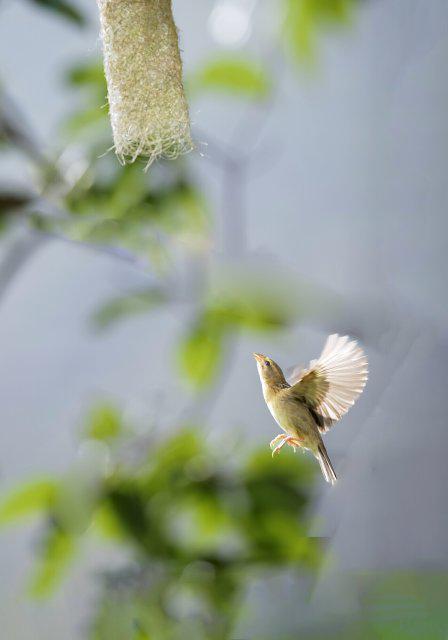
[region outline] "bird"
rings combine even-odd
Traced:
[[[295,367],[287,380],[280,366],[269,357],[259,353],[254,353],[263,393],[264,399],[274,419],[284,432],[271,441],[272,456],[279,454],[282,448],[286,444],[312,453],[319,463],[323,476],[328,483],[334,485],[338,479],[322,439],[322,435],[348,412],[362,392],[368,379],[368,362],[365,353],[356,341],[347,336],[332,334],[327,339],[321,354],[317,360],[312,360],[306,369]]]

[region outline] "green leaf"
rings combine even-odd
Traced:
[[[110,327],[117,322],[126,318],[139,314],[147,312],[155,307],[160,306],[166,301],[166,295],[159,289],[154,288],[138,292],[134,292],[130,294],[112,299],[105,304],[94,314],[93,319],[94,326],[99,329],[105,329]]]
[[[194,75],[191,85],[193,90],[208,90],[221,91],[256,99],[265,98],[269,92],[271,83],[266,71],[257,62],[235,57],[223,58],[210,62]]]
[[[158,198],[156,214],[157,225],[167,233],[182,238],[183,242],[194,243],[195,239],[200,242],[209,230],[209,219],[206,205],[202,196],[193,186],[180,180],[177,184],[172,185],[169,191],[151,193],[152,197]]]
[[[72,536],[56,527],[53,527],[48,533],[43,546],[36,570],[30,584],[30,593],[35,597],[41,598],[46,597],[52,594],[62,579],[74,557],[76,549],[75,540]]]
[[[290,310],[275,304],[275,301],[270,301],[260,298],[246,296],[240,298],[236,297],[225,300],[217,301],[210,307],[209,313],[219,318],[222,323],[234,328],[239,327],[252,331],[259,332],[266,332],[282,330],[288,327],[292,322],[293,316]]]
[[[297,285],[286,276],[279,274],[277,279],[268,274],[261,273],[253,274],[235,269],[230,272],[221,283],[216,284],[207,306],[208,315],[214,318],[228,328],[233,330],[241,328],[247,330],[257,332],[266,332],[282,330],[290,326],[298,318],[299,312]]]
[[[56,13],[60,16],[80,26],[85,25],[86,21],[84,16],[73,3],[66,0],[30,0],[36,4]]]
[[[205,387],[212,383],[218,371],[222,356],[225,327],[215,319],[205,314],[201,319],[196,322],[189,333],[180,344],[178,356],[179,360],[180,371],[184,374],[189,382],[198,389]]]
[[[106,82],[102,64],[99,60],[95,60],[83,64],[79,64],[69,69],[67,76],[67,80],[70,85],[74,87],[88,87],[106,89]]]
[[[150,637],[143,627],[141,623],[139,621],[135,620],[134,622],[135,630],[134,640],[150,640]]]
[[[90,132],[92,129],[95,134],[99,133],[95,130],[99,125],[108,123],[108,113],[106,109],[103,109],[97,106],[91,108],[85,109],[71,115],[64,124],[64,130],[69,134],[73,135],[82,133],[86,131]]]
[[[285,0],[284,38],[294,57],[299,61],[309,61],[314,59],[318,34],[320,30],[328,25],[339,26],[347,25],[350,21],[356,0]]]
[[[85,95],[82,108],[76,111],[64,122],[63,131],[73,135],[88,134],[90,144],[97,139],[103,137],[108,125],[107,88],[103,67],[101,62],[95,59],[75,66],[69,69],[66,74],[66,81],[71,88],[84,90]],[[107,128],[108,136],[110,130]]]
[[[0,525],[8,524],[24,517],[47,511],[54,501],[57,487],[55,481],[48,479],[42,479],[24,485],[11,491],[0,503]]]
[[[117,517],[110,504],[106,503],[102,503],[93,514],[92,523],[92,530],[100,536],[108,540],[123,542],[125,539],[125,533]]]
[[[90,438],[102,441],[106,441],[116,438],[122,431],[122,422],[120,414],[115,407],[108,405],[102,405],[94,408],[91,412],[87,422],[86,435]]]

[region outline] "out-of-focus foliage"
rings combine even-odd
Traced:
[[[36,215],[33,222],[41,229],[65,235],[74,240],[127,249],[135,255],[147,260],[158,270],[167,268],[170,263],[170,253],[177,246],[200,246],[204,244],[209,226],[205,205],[202,197],[186,176],[180,164],[169,170],[168,184],[153,185],[151,180],[143,171],[142,165],[135,164],[121,167],[112,155],[100,159],[86,170],[77,183],[65,197],[65,215],[58,218]]]
[[[209,315],[206,311],[197,318],[181,342],[178,357],[180,370],[195,387],[200,388],[207,386],[213,383],[222,361],[223,352],[227,329],[226,325],[212,314]]]
[[[37,210],[33,217],[33,223],[41,231],[62,234],[73,240],[116,248],[117,254],[123,249],[142,259],[142,267],[148,260],[156,270],[165,270],[170,264],[170,253],[180,246],[196,248],[205,245],[211,224],[203,197],[193,183],[183,162],[167,163],[159,177],[154,178],[143,171],[144,165],[137,163],[122,167],[111,152],[102,156],[106,148],[108,131],[107,110],[101,107],[105,98],[104,78],[98,67],[90,65],[77,68],[71,72],[71,81],[77,86],[86,90],[84,95],[86,102],[82,109],[71,116],[68,122],[70,134],[78,138],[85,132],[88,143],[86,159],[75,161],[74,172],[75,180],[67,185],[60,208],[61,213],[55,217]]]
[[[69,86],[82,88],[86,90],[89,89],[97,100],[104,100],[107,93],[107,85],[102,65],[100,60],[94,60],[73,66],[67,73],[67,81]]]
[[[263,99],[268,95],[270,88],[271,81],[265,69],[257,62],[241,57],[224,57],[208,62],[203,68],[198,70],[191,80],[190,86],[194,93],[205,90],[212,90],[219,91],[256,99]]]
[[[284,0],[285,15],[284,20],[284,38],[288,49],[292,54],[295,60],[299,62],[312,60],[316,54],[318,34],[326,27],[345,26],[350,22],[357,0]]]
[[[41,546],[34,573],[30,581],[29,590],[31,595],[38,598],[45,597],[52,594],[54,590],[59,584],[75,556],[76,546],[75,539],[70,533],[63,530],[56,524],[50,527],[46,533],[45,537],[41,542]]]
[[[274,281],[261,272],[257,275],[247,273],[240,269],[235,269],[223,279],[217,282],[197,314],[180,346],[179,361],[181,371],[192,384],[198,388],[205,387],[213,383],[219,370],[227,338],[236,332],[246,331],[260,333],[278,332],[287,329],[299,316],[299,303],[293,288],[289,289],[287,281]]]
[[[108,404],[102,404],[93,408],[88,418],[86,428],[86,436],[95,440],[106,441],[112,440],[120,435],[122,428],[121,416],[116,408]]]
[[[68,135],[73,138],[80,136],[84,138],[93,135],[93,141],[103,141],[110,135],[107,102],[107,86],[102,65],[99,60],[95,60],[76,65],[69,70],[66,80],[68,86],[82,92],[85,100],[83,107],[71,115],[65,123],[63,128]]]
[[[126,550],[132,559],[128,568],[117,573],[105,571],[101,603],[93,626],[92,639],[107,640],[141,637],[176,639],[182,637],[207,638],[229,638],[246,584],[255,575],[274,567],[289,567],[311,572],[316,568],[319,555],[318,543],[307,535],[308,519],[307,510],[315,467],[303,456],[285,455],[281,463],[272,461],[269,449],[242,454],[228,448],[227,454],[208,447],[200,430],[180,429],[162,442],[150,437],[144,445],[135,440],[114,408],[96,407],[87,419],[86,436],[101,439],[102,447],[88,463],[84,462],[62,478],[28,485],[3,498],[0,509],[7,523],[22,515],[24,499],[34,511],[39,510],[45,526],[36,569],[31,582],[32,593],[38,596],[48,595],[58,585],[86,536],[99,536]],[[129,462],[129,446],[136,448],[137,461]],[[100,465],[98,456],[107,462]]]
[[[13,490],[3,502],[0,507],[0,524],[6,524],[14,521],[20,518],[33,515],[49,508],[53,504],[56,490],[55,483],[50,479],[40,479]]]
[[[125,295],[113,298],[100,307],[93,316],[94,325],[99,329],[104,329],[127,317],[147,312],[158,306],[162,305],[168,301],[167,295],[161,288],[151,288],[140,291],[132,292]]]
[[[84,25],[86,21],[83,13],[79,10],[76,2],[65,0],[31,0],[31,2],[53,12],[57,15],[66,19],[80,26]]]

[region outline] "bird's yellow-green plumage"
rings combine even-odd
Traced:
[[[285,443],[311,451],[319,462],[325,479],[333,485],[336,481],[336,475],[320,435],[325,432],[348,411],[364,388],[368,376],[366,356],[357,343],[346,336],[341,337],[334,334],[329,336],[319,359],[311,362],[308,369],[295,369],[288,382],[285,377],[281,368],[270,358],[261,354],[254,354],[262,386],[264,398],[272,416],[285,433],[278,436],[270,443],[274,454],[279,453]]]

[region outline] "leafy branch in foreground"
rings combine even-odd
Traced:
[[[118,572],[104,570],[101,603],[92,626],[92,639],[107,640],[133,638],[135,633],[168,640],[184,637],[185,628],[196,638],[228,638],[240,608],[240,601],[250,580],[274,567],[278,570],[289,568],[308,573],[316,569],[319,549],[317,541],[308,537],[308,507],[314,472],[305,457],[286,456],[281,465],[272,464],[269,450],[240,454],[228,448],[227,455],[206,445],[201,431],[184,428],[163,440],[148,436],[145,447],[138,445],[138,460],[130,463],[128,446],[137,446],[131,431],[123,422],[119,412],[109,405],[100,405],[91,412],[84,432],[90,439],[90,459],[79,462],[64,478],[36,481],[4,497],[0,504],[0,522],[9,525],[28,512],[39,516],[45,524],[36,570],[31,583],[31,593],[40,597],[51,594],[58,585],[86,537],[99,536],[125,551],[131,561]]]
[[[84,15],[78,8],[74,2],[67,0],[29,0],[33,3],[40,6],[45,9],[52,12],[56,15],[65,19],[66,19],[79,26],[83,26],[87,23]]]

